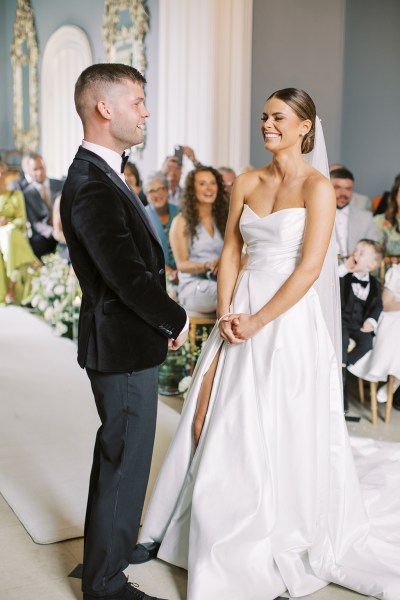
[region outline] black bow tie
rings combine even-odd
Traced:
[[[352,275],[351,279],[351,283],[355,283],[360,285],[365,288],[369,283],[368,279],[367,281],[364,281],[360,280],[354,275]]]
[[[129,155],[126,155],[124,151],[123,154],[121,156],[122,160],[121,165],[121,173],[123,173],[124,172],[125,166],[128,161]]]

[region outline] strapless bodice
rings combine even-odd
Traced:
[[[240,230],[247,247],[248,261],[246,270],[271,271],[287,274],[293,271],[300,257],[303,239],[306,214],[305,208],[290,208],[281,210],[259,218],[259,216],[245,203],[240,220]]]

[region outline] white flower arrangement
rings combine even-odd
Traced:
[[[72,337],[72,326],[77,304],[75,301],[76,297],[82,297],[77,278],[68,264],[56,254],[43,258],[44,264],[37,277],[33,278],[32,283],[32,291],[31,304],[35,311],[39,314],[53,327],[56,334],[60,336]]]

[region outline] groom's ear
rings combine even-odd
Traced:
[[[96,109],[97,111],[104,119],[109,120],[111,119],[111,111],[109,105],[106,100],[99,100],[96,105]]]

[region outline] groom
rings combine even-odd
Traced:
[[[185,311],[168,296],[165,289],[164,255],[161,244],[137,196],[125,182],[122,156],[124,150],[143,141],[142,126],[149,114],[144,102],[144,77],[134,68],[120,64],[95,64],[83,71],[75,85],[75,105],[84,128],[84,139],[69,170],[61,199],[61,219],[73,266],[83,292],[79,326],[78,361],[89,377],[101,423],[95,444],[84,532],[84,559],[82,585],[84,600],[103,598],[109,600],[148,600],[152,598],[128,582],[123,570],[128,566],[135,547],[149,474],[155,431],[157,403],[157,366],[165,359],[167,348],[176,349],[186,340],[187,318]]]

